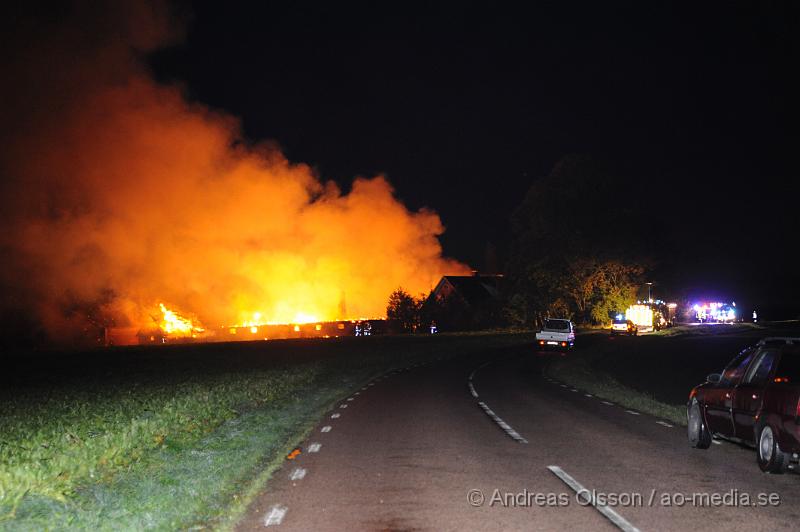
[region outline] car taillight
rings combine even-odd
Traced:
[[[544,345],[546,343],[542,340],[540,340],[539,343],[540,345]]]
[[[566,347],[567,343],[565,342],[561,342],[561,346],[564,347]]]

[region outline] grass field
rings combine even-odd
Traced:
[[[270,474],[332,404],[377,375],[409,362],[438,356],[461,356],[481,350],[508,347],[531,341],[526,334],[485,334],[424,337],[383,337],[255,343],[194,345],[107,350],[88,353],[50,354],[4,361],[8,369],[0,379],[0,528],[13,530],[72,529],[112,530],[229,528],[269,478]]]

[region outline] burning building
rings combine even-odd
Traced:
[[[244,139],[236,118],[184,99],[180,88],[153,81],[141,57],[182,35],[158,4],[142,11],[134,4],[76,9],[43,24],[26,27],[26,41],[37,43],[2,65],[9,81],[0,90],[8,111],[3,116],[0,158],[2,217],[4,228],[0,241],[6,259],[0,269],[0,303],[5,314],[26,315],[58,343],[75,343],[87,329],[153,330],[154,315],[161,320],[161,304],[204,325],[204,331],[183,331],[181,323],[157,327],[167,338],[197,338],[222,330],[241,329],[258,314],[258,325],[322,323],[362,316],[383,316],[387,294],[401,284],[416,294],[426,290],[443,275],[467,273],[467,267],[443,257],[438,236],[445,230],[437,214],[427,209],[411,211],[399,201],[386,177],[356,178],[347,193],[303,164],[290,162],[273,146]],[[117,342],[132,334],[112,333]]]

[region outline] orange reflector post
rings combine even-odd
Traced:
[[[301,449],[297,448],[296,448],[289,453],[286,458],[289,460],[293,460],[302,453]]]

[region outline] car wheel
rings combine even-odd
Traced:
[[[778,444],[773,430],[768,424],[761,428],[758,439],[757,454],[757,459],[760,469],[765,472],[774,473],[782,473],[787,468],[789,461],[789,455],[781,450]]]
[[[695,399],[687,410],[688,426],[688,439],[692,447],[702,449],[706,449],[710,447],[711,443],[711,435],[704,421],[698,402]]]

